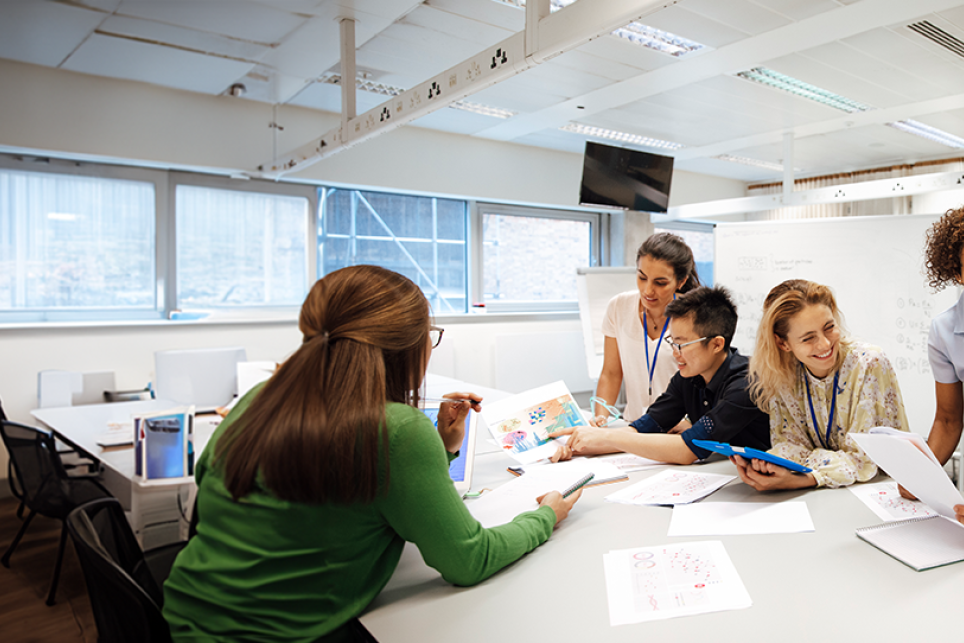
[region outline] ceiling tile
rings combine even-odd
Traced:
[[[256,43],[276,44],[306,21],[305,17],[247,0],[233,0],[229,2],[146,2],[138,0],[124,0],[116,13],[119,15],[154,20],[168,24],[224,35]]]
[[[495,0],[425,0],[424,6],[473,19],[495,27],[499,27],[514,33],[525,29],[525,13],[524,9],[517,8]]]
[[[684,5],[675,5],[643,18],[640,22],[685,38],[717,49],[726,45],[744,39],[748,34],[744,31],[735,29],[686,9]]]
[[[58,3],[57,2],[6,2],[0,3],[2,14],[0,21],[0,57],[34,64],[56,67],[78,46],[82,43],[107,16],[103,13]]]
[[[150,42],[161,43],[201,53],[209,53],[227,57],[249,61],[257,61],[270,50],[267,46],[229,38],[215,34],[165,24],[150,20],[111,16],[106,19],[97,30],[99,34],[129,37]]]
[[[739,31],[755,35],[781,27],[791,23],[791,19],[772,10],[747,0],[729,0],[725,3],[718,0],[687,0],[685,4],[686,9]]]
[[[173,48],[95,34],[76,50],[61,67],[66,70],[138,81],[186,90],[212,94],[220,94],[252,68],[252,64],[189,52]]]
[[[516,32],[497,27],[469,18],[431,8],[423,5],[403,18],[399,23],[412,25],[451,36],[475,44],[475,52],[504,40]]]

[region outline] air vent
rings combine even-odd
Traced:
[[[908,28],[916,32],[935,43],[959,56],[964,57],[964,42],[956,37],[927,21],[922,21],[917,23],[909,24]]]

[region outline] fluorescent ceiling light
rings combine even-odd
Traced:
[[[606,139],[654,148],[673,150],[681,149],[683,145],[678,143],[612,130],[572,122],[559,129],[569,132],[593,137]]]
[[[464,101],[456,102],[448,106],[453,108],[493,117],[505,119],[515,116],[517,112],[500,108]],[[356,76],[356,88],[359,90],[391,97],[397,96],[407,90],[402,88],[376,82]],[[319,82],[341,86],[341,75],[332,73],[324,76]]]
[[[964,148],[964,138],[959,137],[916,121],[912,120],[906,120],[886,123],[886,125],[902,131],[916,135],[952,148]]]
[[[752,69],[735,74],[736,76],[790,93],[850,113],[866,111],[874,108],[869,106],[809,84],[799,80],[764,67],[757,67]]]
[[[756,167],[767,169],[779,172],[783,172],[785,167],[781,164],[775,163],[755,159],[727,154],[721,154],[710,158]],[[795,173],[801,171],[799,168],[794,168]]]
[[[627,40],[635,44],[642,46],[676,57],[681,57],[691,53],[709,49],[707,46],[667,32],[637,22],[633,22],[612,32],[611,35]],[[550,11],[554,12],[572,4],[578,0],[550,0]],[[524,8],[526,4],[525,0],[495,0],[501,3],[520,8]]]
[[[504,119],[508,119],[514,116],[519,112],[509,110],[461,100],[451,104],[449,107],[478,114]]]

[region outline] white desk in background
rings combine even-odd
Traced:
[[[848,489],[824,489],[774,494],[761,494],[736,480],[702,502],[753,502],[806,501],[816,532],[766,535],[667,537],[672,508],[631,506],[604,502],[603,497],[662,469],[631,473],[629,482],[588,487],[574,509],[546,543],[475,588],[451,586],[423,562],[416,547],[408,543],[393,578],[360,619],[380,643],[409,643],[455,639],[463,643],[501,641],[606,642],[655,641],[723,643],[770,639],[781,641],[939,641],[953,635],[955,618],[964,602],[964,563],[917,572],[855,537],[854,529],[882,522]],[[751,608],[611,627],[602,556],[611,550],[706,540],[721,540],[753,601]],[[495,486],[511,479],[505,468],[513,462],[500,452],[476,456],[473,490]],[[735,468],[722,459],[689,470],[736,475]]]
[[[96,443],[108,430],[111,425],[129,426],[132,433],[131,415],[170,409],[182,406],[173,401],[156,399],[139,401],[38,409],[31,412],[36,419],[51,429],[59,440],[103,463],[102,483],[122,504],[129,513],[133,529],[143,547],[147,549],[182,539],[183,517],[193,504],[194,478],[181,478],[140,482],[134,479],[135,464],[133,446],[103,447]],[[220,418],[214,415],[201,415],[196,418],[194,437],[196,454],[202,453]]]

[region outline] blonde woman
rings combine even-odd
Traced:
[[[881,349],[846,337],[835,299],[829,287],[803,280],[788,280],[773,288],[766,298],[755,349],[750,362],[750,396],[762,411],[769,412],[772,447],[769,452],[811,468],[812,473],[794,473],[783,467],[758,460],[733,459],[744,482],[761,491],[827,486],[840,487],[869,480],[877,474],[877,467],[848,436],[852,432],[864,432],[877,425],[909,430],[895,371]]]

